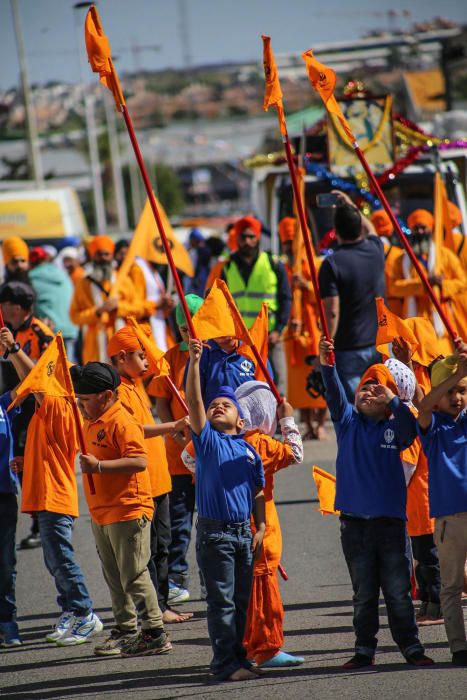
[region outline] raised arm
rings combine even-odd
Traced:
[[[190,361],[188,367],[185,392],[186,392],[186,399],[189,411],[189,415],[192,432],[199,436],[206,423],[206,415],[201,391],[200,378],[200,371],[199,367],[203,349],[201,341],[197,339],[190,339],[189,346]]]
[[[33,369],[34,365],[33,361],[20,349],[15,352],[11,352],[15,345],[15,340],[11,332],[8,328],[4,327],[0,329],[0,352],[4,353],[8,352],[8,357],[15,369],[21,383],[28,376],[29,372]],[[15,398],[16,393],[13,389],[11,393],[12,398]]]
[[[461,352],[457,370],[447,379],[431,390],[423,399],[420,404],[419,409],[418,422],[422,431],[427,430],[431,424],[432,414],[433,410],[443,396],[450,390],[462,379],[467,375],[467,345],[464,344]]]
[[[326,388],[326,401],[328,405],[333,422],[341,422],[346,416],[350,417],[353,409],[346,397],[345,392],[340,380],[335,366],[329,366],[327,360],[328,354],[334,350],[334,342],[327,340],[323,335],[320,340],[319,348],[320,354],[320,362],[322,369],[323,380]]]

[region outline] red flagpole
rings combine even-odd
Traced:
[[[454,344],[458,335],[444,312],[439,300],[427,278],[422,266],[415,255],[394,214],[381,188],[356,140],[353,144],[353,148],[365,171],[371,183],[373,189],[375,193],[389,217],[397,235],[409,257],[411,262],[422,282],[431,300]]]
[[[86,448],[80,417],[79,410],[76,401],[76,399],[73,395],[71,398],[71,403],[75,422],[77,430],[81,453],[85,455],[89,453]],[[92,474],[88,473],[86,474],[91,495],[95,495],[96,492]]]
[[[299,217],[300,227],[304,243],[312,280],[323,335],[330,340],[329,330],[324,310],[324,306],[320,292],[318,278],[314,261],[314,257],[308,232],[305,213],[296,174],[295,165],[287,132],[283,137],[283,141],[292,185],[295,200]],[[335,357],[332,351],[327,358],[328,364],[335,365]]]
[[[182,408],[188,415],[188,409],[187,405],[173,381],[169,376],[166,376],[165,378],[170,388],[179,404]]]
[[[128,110],[125,104],[120,104],[120,108],[123,116],[138,164],[146,191],[161,238],[175,284],[184,315],[186,319],[191,338],[196,338],[196,334],[186,302],[180,278],[174,262],[170,247],[159,212],[139,146]]]

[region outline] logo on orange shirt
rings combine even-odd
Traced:
[[[97,440],[99,443],[103,441],[105,437],[105,431],[106,430],[103,429],[99,430],[96,437],[97,437]]]

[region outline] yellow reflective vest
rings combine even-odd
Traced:
[[[246,285],[236,263],[232,261],[227,262],[223,270],[228,287],[241,313],[247,327],[251,327],[264,301],[268,306],[268,323],[269,331],[273,330],[276,324],[278,282],[276,273],[271,264],[270,256],[265,252],[261,252],[258,257],[251,272]]]

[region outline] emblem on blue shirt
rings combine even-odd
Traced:
[[[246,375],[251,375],[253,374],[252,369],[253,371],[253,364],[250,360],[246,359],[244,359],[240,364],[240,366],[243,371]]]
[[[255,462],[255,454],[248,448],[246,448],[246,452],[247,460],[250,462],[254,464]]]
[[[389,444],[393,442],[395,435],[394,431],[391,429],[389,428],[385,430],[384,435],[385,442]]]

